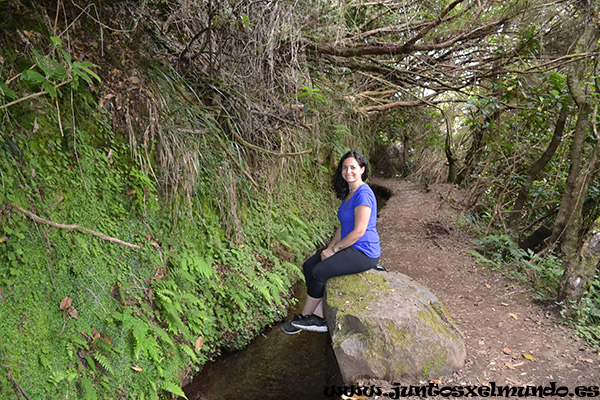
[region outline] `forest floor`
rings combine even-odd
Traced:
[[[576,386],[600,386],[600,355],[577,336],[575,330],[562,323],[552,304],[541,304],[535,301],[533,291],[499,272],[477,264],[474,258],[466,253],[473,248],[471,235],[459,227],[461,192],[453,185],[431,185],[427,187],[404,181],[388,179],[377,179],[372,182],[388,188],[393,194],[381,211],[378,221],[378,228],[382,241],[382,262],[389,270],[404,273],[431,290],[446,307],[465,340],[467,357],[464,368],[449,376],[439,377],[440,386],[477,385],[489,385],[492,381],[498,385],[521,386],[531,385],[546,386],[553,382],[566,387],[573,393]]]

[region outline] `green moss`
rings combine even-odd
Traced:
[[[414,336],[407,327],[400,328],[392,321],[387,320],[382,322],[382,324],[386,332],[388,332],[392,337],[394,343],[401,345],[407,348],[414,342]]]
[[[433,309],[440,318],[440,319],[454,323],[454,322],[450,316],[447,309],[443,303],[439,302],[440,303],[429,302],[429,306]]]
[[[439,314],[426,308],[425,308],[419,312],[419,318],[428,324],[429,328],[438,333],[446,337],[451,339],[455,339],[454,333],[450,330],[448,328],[445,323],[449,318],[441,318]]]
[[[423,374],[423,378],[426,379],[430,377],[430,373],[439,373],[447,361],[447,353],[444,348],[438,347],[440,348],[435,348],[430,351],[428,360],[424,365]]]
[[[377,301],[378,297],[389,295],[388,291],[391,290],[384,276],[380,274],[368,273],[352,274],[334,278],[328,281],[328,286],[327,290],[336,295],[327,297],[328,305],[333,308],[337,308],[339,316],[350,312],[356,315],[365,315],[369,313],[367,306]]]

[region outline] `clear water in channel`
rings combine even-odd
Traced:
[[[340,373],[333,352],[329,333],[302,332],[295,335],[285,334],[280,328],[293,317],[294,310],[290,310],[288,317],[283,321],[275,325],[256,339],[245,349],[221,356],[214,362],[206,364],[203,369],[184,390],[189,400],[326,400],[338,400],[325,394],[325,388],[332,385],[342,386]],[[299,301],[296,306],[300,311],[304,303],[306,292],[304,282],[296,284],[294,290]]]

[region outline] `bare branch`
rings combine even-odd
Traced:
[[[123,245],[132,248],[137,249],[141,249],[141,246],[122,241],[122,240],[92,230],[75,224],[71,224],[67,225],[58,223],[44,219],[21,207],[17,205],[11,204],[7,204],[12,208],[20,212],[36,222],[52,226],[57,228],[69,230],[76,230],[93,235],[107,241]]]

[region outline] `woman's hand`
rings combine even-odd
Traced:
[[[321,260],[324,260],[334,255],[335,254],[334,250],[330,248],[327,248],[321,252]]]

